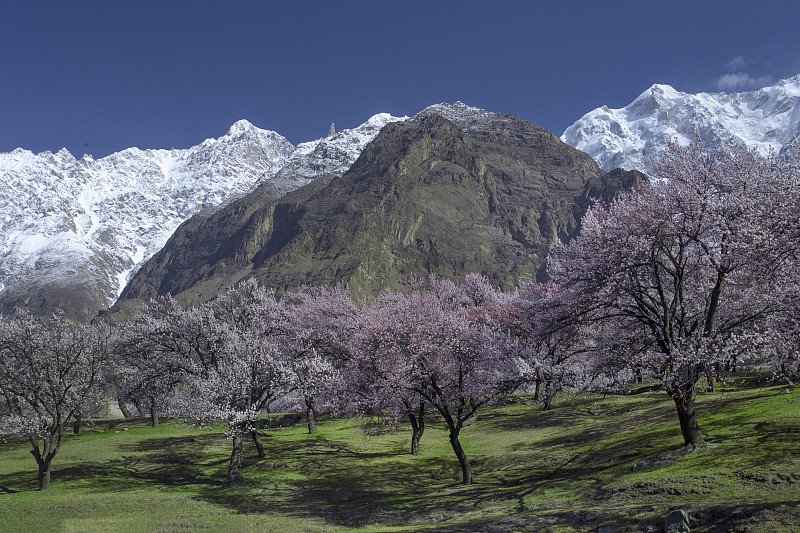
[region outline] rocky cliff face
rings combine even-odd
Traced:
[[[276,132],[260,129],[245,121],[236,122],[225,135],[184,150],[141,150],[132,148],[95,161],[89,155],[77,160],[68,152],[34,154],[21,148],[0,157],[0,314],[9,313],[16,306],[27,306],[32,312],[49,313],[59,307],[76,320],[89,318],[115,301],[133,271],[163,246],[179,224],[198,212],[207,215],[219,207],[250,192],[260,185],[260,197],[273,200],[318,178],[325,180],[343,174],[384,124],[398,119],[382,113],[371,118],[364,125],[295,147]]]
[[[347,173],[331,180],[317,180],[273,202],[261,189],[206,217],[194,217],[181,226],[161,251],[143,266],[122,293],[117,309],[123,309],[159,294],[171,293],[189,304],[211,298],[235,281],[252,276],[281,291],[307,284],[348,283],[353,293],[371,296],[387,288],[399,286],[409,276],[425,277],[430,273],[457,279],[471,272],[481,272],[505,289],[513,289],[519,281],[540,275],[550,243],[574,235],[591,196],[609,197],[643,177],[637,172],[604,173],[589,156],[562,143],[553,134],[533,123],[457,104],[431,106],[408,121],[389,124],[369,143]]]

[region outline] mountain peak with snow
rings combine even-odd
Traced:
[[[669,138],[686,145],[697,133],[706,145],[726,144],[754,149],[763,154],[784,149],[800,131],[800,74],[758,90],[735,93],[685,93],[665,84],[653,84],[626,107],[615,109],[604,106],[589,112],[564,131],[562,141],[591,155],[605,171],[619,167],[650,173],[649,161],[663,151]]]
[[[217,140],[228,138],[235,138],[243,135],[266,136],[275,136],[280,134],[271,130],[265,130],[257,127],[246,119],[240,119],[231,125],[225,135]]]
[[[460,101],[453,103],[440,103],[429,106],[414,116],[417,117],[424,117],[433,114],[439,115],[463,127],[474,123],[478,118],[495,117],[503,117],[498,113],[491,112],[465,104]]]
[[[265,182],[275,182],[274,191],[289,192],[321,176],[339,176],[349,168],[369,141],[389,122],[403,120],[384,113],[374,116],[357,128],[338,131],[334,136],[294,146],[275,131],[261,129],[246,120],[236,121],[221,138],[210,138],[191,148],[177,150],[127,149],[96,160],[87,154],[78,160],[66,149],[38,154],[19,148],[0,156],[0,316],[18,305],[26,305],[31,311],[45,313],[63,306],[72,318],[87,319],[114,302],[133,272],[147,259],[160,249],[179,225],[197,212],[212,210],[246,194]]]

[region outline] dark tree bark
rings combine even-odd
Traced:
[[[73,426],[73,434],[79,434],[82,421],[82,417],[80,414],[76,414],[74,419]]]
[[[411,455],[419,455],[420,451],[420,441],[423,435],[425,428],[425,423],[424,419],[425,411],[425,403],[422,399],[419,403],[418,412],[416,413],[409,403],[404,401],[404,402],[409,420],[412,427],[411,450]]]
[[[266,456],[263,444],[257,431],[258,430],[251,430],[250,433],[256,447],[260,459],[261,458],[265,458]]]
[[[39,490],[45,490],[50,488],[51,480],[50,462],[49,461],[45,464],[40,464],[38,468],[38,486]]]
[[[159,419],[155,399],[152,399],[150,408],[150,412],[151,424],[154,428],[159,426]]]
[[[119,400],[118,405],[125,419],[126,418],[127,419],[133,417],[125,401]]]
[[[714,370],[711,365],[706,365],[705,371],[705,375],[707,384],[706,385],[706,391],[713,393],[715,389],[714,388]]]
[[[684,390],[678,395],[673,396],[677,411],[684,441],[686,447],[693,450],[704,445],[705,443],[699,428],[696,415],[695,400],[696,395],[694,385]]]
[[[232,450],[228,472],[228,486],[234,486],[240,484],[243,480],[241,474],[241,467],[243,455],[243,443],[241,431],[238,431],[234,436],[232,440]]]
[[[140,399],[134,399],[134,404],[138,412],[138,415],[144,417],[142,416],[146,416],[146,411]]]
[[[316,425],[316,421],[314,403],[314,398],[311,396],[306,396],[305,398],[308,429],[308,434],[316,434],[317,430]]]
[[[546,411],[552,409],[553,392],[549,381],[544,381],[542,385],[542,390],[541,394],[542,402],[542,410]]]
[[[33,438],[29,439],[32,445],[31,453],[36,461],[38,466],[38,484],[39,490],[45,490],[50,487],[51,479],[51,464],[53,459],[59,451],[63,434],[63,426],[59,425],[42,440],[43,447],[39,447],[39,441]]]
[[[472,476],[469,462],[461,446],[458,438],[459,430],[455,428],[451,428],[449,437],[451,445],[458,459],[462,473],[462,484],[472,484]]]

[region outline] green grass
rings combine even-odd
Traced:
[[[100,422],[67,439],[54,463],[51,489],[37,491],[35,464],[23,442],[0,444],[0,531],[424,531],[596,531],[599,526],[614,525],[626,532],[660,525],[669,510],[682,506],[694,518],[693,531],[796,531],[800,525],[800,400],[780,387],[735,388],[732,383],[729,390],[699,396],[699,421],[709,447],[692,453],[684,452],[673,404],[662,391],[631,396],[562,398],[546,413],[523,398],[485,410],[477,422],[462,431],[462,443],[473,464],[474,485],[461,486],[459,468],[442,425],[430,420],[421,444],[421,456],[408,456],[410,429],[404,426],[365,432],[363,419],[322,419],[317,436],[306,435],[304,423],[262,432],[267,457],[260,460],[249,442],[245,444],[244,485],[230,490],[224,486],[230,449],[219,428],[209,431],[193,429],[173,420],[151,429],[145,419]]]

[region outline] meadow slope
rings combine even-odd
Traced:
[[[672,401],[661,391],[633,395],[562,397],[549,412],[520,395],[489,409],[461,434],[466,453],[473,463],[474,485],[461,486],[459,469],[442,425],[430,419],[418,457],[409,455],[410,429],[356,419],[322,418],[317,435],[309,435],[299,415],[273,416],[262,433],[268,457],[262,460],[246,442],[243,485],[233,489],[224,487],[230,448],[221,428],[198,430],[177,421],[166,421],[154,429],[144,419],[98,421],[68,439],[54,462],[52,489],[38,492],[34,462],[25,443],[11,441],[0,444],[0,531],[67,531],[526,531],[579,532],[613,525],[620,531],[658,531],[670,509],[682,508],[690,512],[694,532],[761,531],[796,531],[800,524],[800,403],[797,393],[748,377],[699,398],[700,424],[710,446],[697,452],[685,453]]]

